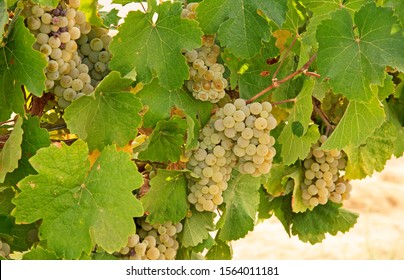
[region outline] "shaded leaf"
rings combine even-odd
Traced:
[[[181,242],[182,246],[186,248],[195,246],[201,243],[205,240],[210,237],[209,232],[214,229],[214,222],[213,224],[214,212],[198,212],[195,208],[192,212],[192,216],[186,218],[184,224],[182,234]]]

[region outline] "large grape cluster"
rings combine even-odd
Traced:
[[[323,135],[320,138],[319,142],[313,145],[310,152],[303,163],[304,173],[305,179],[301,185],[303,202],[308,206],[314,207],[320,204],[324,205],[330,200],[336,203],[341,203],[342,201],[350,198],[350,192],[352,189],[352,185],[341,176],[340,171],[344,170],[346,165],[346,156],[343,151],[333,150],[329,150],[329,151],[321,149],[321,144],[327,140],[327,136]]]
[[[88,67],[91,78],[91,86],[96,87],[104,77],[108,75],[110,71],[108,65],[111,59],[111,54],[109,51],[109,45],[112,39],[112,38],[108,33],[108,29],[93,26],[91,30],[88,34],[83,34],[77,41],[79,46],[78,53],[81,58],[83,63]]]
[[[273,148],[275,140],[269,133],[277,124],[276,120],[271,113],[272,105],[268,102],[246,104],[244,99],[238,99],[219,109],[202,130],[199,139],[199,147],[192,154],[186,166],[192,171],[194,177],[190,177],[188,201],[193,204],[198,211],[214,211],[223,201],[222,192],[227,189],[227,183],[230,179],[233,168],[238,168],[240,173],[258,177],[269,172],[272,165],[272,160],[277,151]]]
[[[176,239],[178,233],[182,232],[182,224],[180,223],[174,224],[170,222],[167,222],[163,224],[150,224],[146,222],[144,218],[136,220],[139,227],[138,232],[128,237],[127,245],[121,249],[117,255],[125,259],[136,260],[174,260],[176,256],[179,247],[179,243]]]
[[[61,108],[65,108],[74,100],[93,91],[88,66],[83,64],[77,50],[78,46],[76,42],[83,34],[88,34],[91,29],[91,25],[86,20],[84,13],[77,10],[80,4],[80,0],[71,0],[67,1],[61,1],[58,6],[54,8],[47,6],[43,7],[37,4],[26,4],[23,13],[26,18],[26,23],[31,32],[36,38],[36,42],[33,47],[45,55],[48,62],[45,72],[46,76],[46,87],[49,92],[53,93],[57,96],[58,104]]]
[[[9,244],[5,243],[0,240],[0,256],[4,258],[7,258],[9,256],[10,252],[10,248]]]

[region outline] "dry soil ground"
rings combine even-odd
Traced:
[[[345,208],[357,212],[360,216],[355,227],[345,234],[339,234],[335,236],[328,235],[322,243],[313,245],[299,241],[297,237],[289,238],[278,220],[274,217],[256,226],[254,231],[249,233],[245,239],[233,242],[234,259],[365,259],[404,259],[404,157],[397,159],[392,159],[388,162],[384,171],[380,173],[375,173],[372,177],[352,182],[353,188],[351,199],[344,204]]]

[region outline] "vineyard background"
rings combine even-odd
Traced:
[[[289,239],[281,224],[276,218],[272,218],[256,226],[254,231],[249,233],[244,239],[233,242],[234,259],[339,259],[400,259],[404,259],[404,224],[402,223],[404,210],[404,156],[398,159],[394,158],[387,162],[385,170],[380,173],[375,173],[372,177],[361,180],[352,181],[353,189],[351,199],[343,203],[345,208],[356,212],[360,215],[357,224],[347,233],[334,236],[327,235],[326,239],[321,243],[312,245],[299,241],[296,235]]]
[[[347,259],[404,259],[404,225],[401,220],[404,212],[404,156],[398,159],[393,158],[387,162],[386,167],[383,172],[375,173],[372,177],[361,180],[352,181],[353,189],[351,199],[343,203],[346,209],[359,213],[358,223],[348,232],[344,234],[340,233],[335,236],[329,236],[321,243],[313,245],[301,242],[296,236],[289,237],[285,232],[282,225],[276,218],[272,218],[257,225],[245,238],[233,242],[233,259]],[[105,6],[99,11],[109,11],[114,8],[119,9],[119,16],[124,18],[130,10],[141,9],[140,5],[134,3],[124,6],[111,4],[111,0],[100,0],[99,4]],[[116,30],[110,33],[115,34]]]

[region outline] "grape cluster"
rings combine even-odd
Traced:
[[[126,246],[122,248],[118,254],[121,257],[125,259],[136,260],[174,260],[179,247],[179,243],[176,239],[178,233],[182,232],[182,224],[180,223],[174,224],[170,222],[167,222],[163,224],[154,224],[152,225],[148,223],[143,218],[136,221],[140,228],[136,233],[128,237],[128,241]]]
[[[199,139],[199,148],[194,150],[187,163],[187,167],[192,171],[193,177],[189,177],[189,190],[188,201],[193,204],[198,211],[214,211],[223,201],[222,192],[227,189],[227,183],[230,179],[233,168],[238,168],[240,173],[258,177],[269,172],[272,165],[272,160],[277,152],[273,147],[275,140],[269,133],[277,124],[276,120],[271,113],[272,105],[268,102],[246,104],[244,99],[238,99],[219,109],[202,130]]]
[[[200,48],[185,52],[184,54],[187,60],[189,67],[190,79],[186,82],[186,86],[196,99],[204,101],[209,101],[212,103],[216,103],[225,96],[225,89],[228,85],[227,81],[223,76],[225,69],[223,64],[217,63],[217,60],[220,54],[220,47],[214,44],[214,35],[204,35],[202,39],[203,46]]]
[[[195,9],[199,6],[199,3],[197,2],[192,2],[194,3],[190,3],[186,5],[185,5],[182,11],[181,17],[183,18],[194,19],[196,18],[196,13]]]
[[[2,256],[4,258],[8,257],[10,253],[10,249],[11,251],[9,244],[5,243],[0,240],[0,256]]]
[[[310,152],[303,163],[305,179],[301,185],[303,202],[308,206],[314,207],[320,204],[324,205],[330,200],[336,203],[341,203],[342,201],[350,198],[350,192],[352,189],[352,185],[341,176],[340,171],[344,170],[346,165],[346,156],[343,151],[333,150],[328,151],[321,149],[321,144],[327,140],[327,136],[323,135],[319,138],[319,142],[313,145]]]
[[[189,187],[190,193],[187,200],[194,205],[198,211],[214,211],[223,201],[222,192],[226,190],[228,186],[227,183],[230,179],[232,169],[235,165],[236,161],[236,157],[232,152],[233,142],[224,135],[224,133],[220,133],[214,129],[214,122],[212,118],[209,123],[203,128],[199,137],[199,148],[194,151],[187,162],[187,166],[198,179],[190,178],[191,183]]]
[[[234,144],[232,151],[237,158],[238,162],[238,169],[241,174],[248,174],[257,177],[268,173],[272,165],[272,160],[276,153],[274,146],[275,141],[274,137],[270,136],[270,131],[276,127],[277,122],[271,113],[272,109],[272,105],[268,102],[259,103],[255,102],[247,105],[244,99],[238,99],[233,103],[228,103],[216,113],[216,119],[214,124],[215,130],[223,133],[227,138],[232,140]]]
[[[109,62],[111,59],[111,54],[109,51],[109,45],[112,39],[112,37],[108,34],[108,30],[104,28],[92,27],[91,31],[87,34],[83,34],[77,41],[79,46],[78,53],[81,58],[83,63],[88,67],[91,78],[91,86],[96,87],[104,77],[108,75],[110,71],[108,67]]]
[[[90,33],[91,25],[86,20],[84,13],[77,10],[80,4],[80,0],[71,0],[67,1],[61,1],[56,8],[27,3],[24,9],[23,13],[26,18],[26,23],[32,34],[37,38],[33,48],[44,54],[48,63],[45,69],[47,90],[57,96],[58,104],[61,108],[66,108],[73,100],[78,98],[93,91],[88,66],[83,64],[77,50],[78,47],[76,41],[81,35]]]
[[[321,103],[321,108],[325,113],[333,124],[338,124],[344,114],[346,109],[348,105],[348,101],[343,95],[339,94],[334,94],[331,92],[327,92],[324,98]]]

